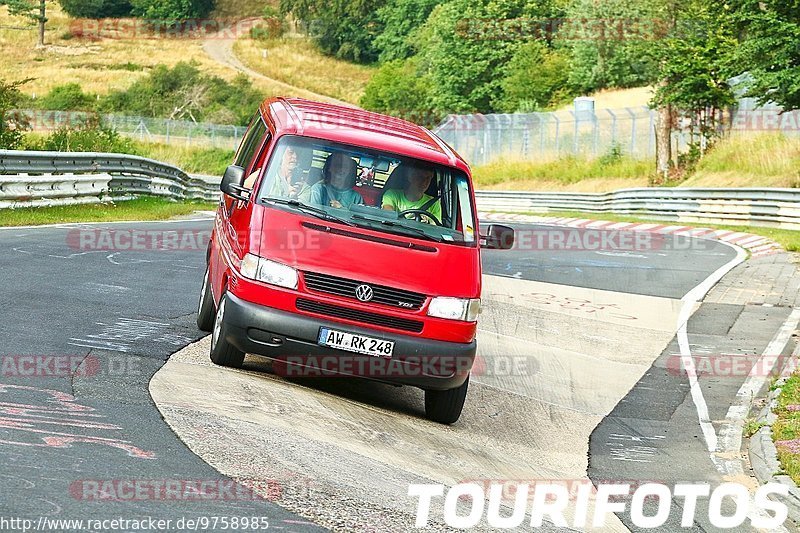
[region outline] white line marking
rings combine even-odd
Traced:
[[[741,248],[720,241],[736,250],[736,257],[718,269],[690,291],[681,299],[683,303],[678,317],[677,336],[683,367],[686,371],[690,386],[690,392],[698,414],[698,420],[706,442],[708,450],[712,456],[717,447],[717,436],[711,423],[707,404],[703,396],[702,391],[699,385],[688,339],[687,326],[688,320],[693,312],[695,306],[716,283],[726,274],[736,266],[745,260],[746,252]]]

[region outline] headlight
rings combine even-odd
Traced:
[[[471,322],[476,321],[480,310],[480,299],[468,299],[445,297],[435,297],[431,302],[428,311],[428,315],[441,318]]]
[[[292,289],[296,289],[298,285],[298,275],[296,269],[286,265],[250,254],[247,254],[243,260],[241,266],[241,275],[247,278],[278,286]]]

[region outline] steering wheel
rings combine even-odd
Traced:
[[[440,220],[434,215],[427,211],[422,209],[410,209],[403,211],[398,214],[399,217],[407,218],[406,215],[414,215],[414,220],[418,222],[422,222],[422,218],[425,217],[429,218],[432,221],[438,226],[444,226]]]

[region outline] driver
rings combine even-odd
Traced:
[[[413,162],[404,168],[400,167],[402,189],[390,189],[383,194],[382,208],[386,210],[393,210],[401,213],[408,210],[423,210],[441,220],[441,205],[438,199],[426,194],[434,175],[434,170],[428,167],[419,166]],[[428,223],[435,223],[431,219],[423,215],[422,220]]]

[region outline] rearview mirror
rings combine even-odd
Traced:
[[[515,237],[513,228],[507,226],[496,224],[489,224],[486,229],[486,235],[482,236],[483,246],[489,249],[507,250],[513,248]]]
[[[220,186],[221,191],[225,194],[239,200],[246,201],[249,199],[250,194],[250,190],[242,186],[244,179],[244,173],[245,169],[239,166],[231,165],[226,168]]]

